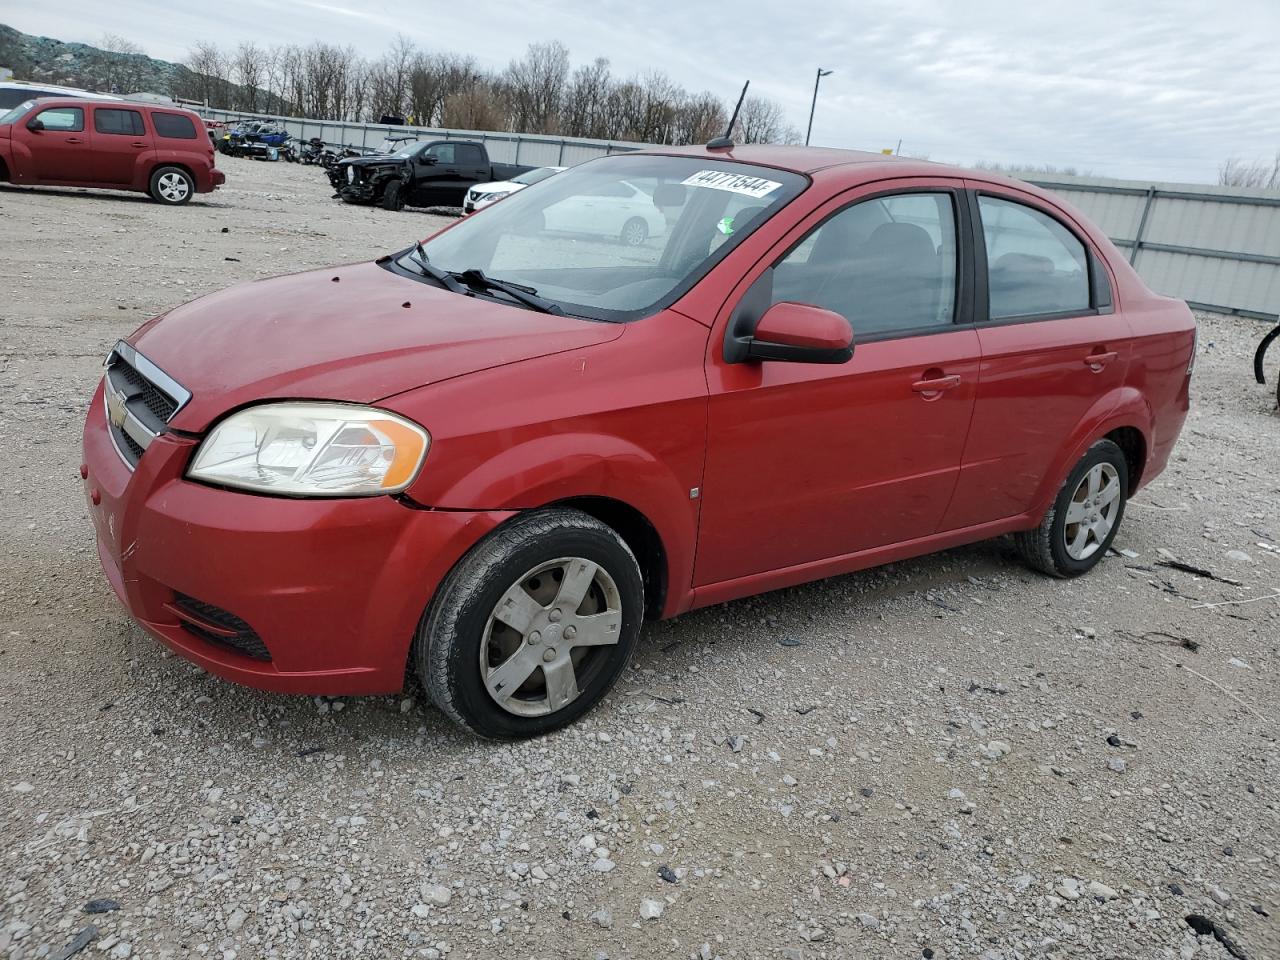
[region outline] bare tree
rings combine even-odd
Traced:
[[[260,108],[261,87],[265,81],[266,67],[264,53],[253,41],[240,43],[232,58],[232,69],[235,82],[238,86],[237,109],[256,113]]]
[[[598,56],[590,65],[579,66],[573,73],[565,92],[561,113],[562,132],[571,136],[600,138],[609,136],[606,119],[606,103],[612,82],[609,60]]]
[[[138,92],[146,72],[146,53],[140,46],[114,33],[104,33],[98,45],[99,53],[94,58],[93,67],[97,75],[95,80],[105,91],[127,93]]]
[[[530,44],[523,59],[511,62],[504,75],[504,80],[510,96],[514,129],[525,132],[542,133],[558,132],[560,110],[564,99],[569,71],[569,56],[567,48],[557,40],[550,43]]]
[[[785,123],[784,112],[780,104],[764,98],[751,96],[745,99],[739,114],[737,125],[738,137],[743,143],[796,143],[800,141],[799,131]]]
[[[1229,158],[1220,165],[1218,185],[1267,189],[1280,189],[1280,152],[1276,153],[1274,160],[1246,162],[1236,157]]]
[[[503,92],[489,83],[480,82],[467,89],[450,94],[443,104],[440,120],[442,126],[452,129],[479,130],[500,130],[505,124],[507,106],[503,100]]]
[[[194,45],[189,52],[186,63],[192,74],[190,81],[190,88],[184,92],[184,96],[207,103],[212,106],[224,108],[231,106],[228,101],[229,81],[229,71],[226,58],[216,44],[202,41]]]

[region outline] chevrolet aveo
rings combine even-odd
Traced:
[[[1164,469],[1186,415],[1196,330],[1186,305],[1151,293],[1100,231],[1059,201],[1025,184],[928,163],[808,147],[656,150],[593,160],[526,189],[406,250],[379,260],[241,285],[187,304],[150,321],[111,351],[85,425],[82,473],[105,575],[135,620],[175,652],[223,678],[267,690],[327,695],[396,693],[415,674],[440,710],[474,732],[497,739],[535,735],[569,723],[599,701],[629,663],[643,621],[1009,533],[1030,565],[1056,577],[1082,574],[1100,561],[1116,534],[1128,498]],[[642,242],[550,232],[545,212],[625,185],[644,192],[667,228]]]

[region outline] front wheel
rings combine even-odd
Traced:
[[[412,652],[413,666],[433,702],[456,722],[483,737],[508,740],[541,735],[571,723],[598,703],[621,675],[635,649],[643,617],[643,583],[638,563],[622,538],[612,528],[577,510],[557,508],[523,514],[496,530],[472,549],[442,583],[423,620]]]
[[[404,193],[404,184],[398,180],[388,183],[382,195],[381,203],[384,209],[391,211],[399,211],[405,206]]]
[[[1089,571],[1101,560],[1117,534],[1124,513],[1128,487],[1128,467],[1123,451],[1113,441],[1104,439],[1095,443],[1069,474],[1054,503],[1036,529],[1015,534],[1015,541],[1025,561],[1034,568],[1056,577],[1074,577]]]
[[[178,167],[167,166],[158,168],[150,178],[149,193],[155,201],[168,205],[184,205],[195,191],[195,183],[190,174]]]

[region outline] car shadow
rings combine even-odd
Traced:
[[[73,188],[19,185],[8,183],[0,183],[0,194],[37,194],[43,196],[57,196],[90,198],[134,204],[144,204],[154,206],[160,206],[146,194],[128,191],[114,191],[104,188]],[[205,202],[194,197],[186,204],[190,206],[206,206]]]

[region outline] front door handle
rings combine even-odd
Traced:
[[[145,148],[149,145],[144,142],[133,142],[131,145],[136,148]]]
[[[912,384],[912,390],[923,395],[926,400],[936,399],[944,392],[959,386],[963,379],[958,375],[949,375],[919,380]]]
[[[64,141],[71,144],[80,144],[84,142],[81,138],[75,137],[69,137]]]
[[[1116,351],[1106,351],[1104,352],[1095,352],[1088,355],[1082,362],[1093,372],[1097,373],[1101,372],[1107,364],[1116,359],[1118,355]]]

